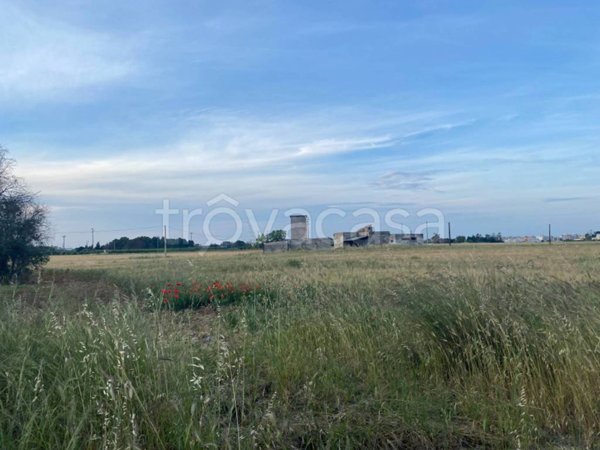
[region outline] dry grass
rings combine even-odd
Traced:
[[[0,313],[0,444],[1,448],[114,448],[296,447],[525,448],[597,448],[600,429],[600,280],[600,247],[591,243],[547,246],[473,245],[367,249],[351,251],[264,255],[258,252],[155,255],[100,255],[53,258],[39,286],[0,290],[4,299]],[[161,287],[168,282],[217,281],[260,283],[262,293],[248,295],[237,304],[176,313],[158,308]]]
[[[597,260],[600,255],[600,245],[586,243],[565,243],[551,245],[506,245],[486,244],[445,246],[369,249],[306,253],[306,252],[264,255],[261,251],[225,252],[191,252],[169,253],[166,259],[162,254],[141,255],[137,254],[106,254],[71,256],[53,256],[46,268],[53,269],[125,269],[140,268],[146,270],[167,266],[210,267],[215,266],[222,267],[231,264],[234,269],[241,264],[250,264],[280,271],[281,264],[292,259],[297,260],[315,269],[331,267],[359,267],[370,272],[379,274],[399,270],[414,270],[413,275],[437,277],[440,273],[479,273],[491,270],[506,271],[519,271],[522,275],[531,277],[540,276],[563,279],[568,281],[586,279],[598,269]]]

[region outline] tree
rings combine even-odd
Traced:
[[[246,249],[250,247],[250,245],[245,242],[241,240],[238,240],[233,243],[232,247],[238,249]]]
[[[47,222],[47,212],[45,208],[37,203],[35,197],[14,174],[13,169],[14,161],[8,157],[8,151],[0,146],[0,283],[15,282],[32,269],[40,266],[48,260],[50,249],[44,246],[46,240]]]
[[[255,247],[258,248],[263,248],[267,238],[266,238],[265,234],[262,234],[262,233],[258,235],[255,242]]]
[[[474,243],[504,243],[501,233],[495,234],[487,234],[484,236],[479,233],[468,237],[467,238],[467,242]]]
[[[268,234],[266,238],[266,242],[271,242],[282,241],[286,239],[286,232],[283,230],[273,230]]]

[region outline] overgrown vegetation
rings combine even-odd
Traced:
[[[0,448],[198,448],[217,447],[336,448],[597,448],[600,429],[600,293],[598,248],[592,244],[544,246],[465,246],[454,248],[399,248],[317,253],[174,256],[169,258],[92,256],[55,258],[44,275],[42,285],[3,288],[0,308]],[[199,283],[204,294],[217,280],[223,280],[214,290],[239,293],[225,302],[206,302],[206,307],[179,311],[156,307],[177,289]],[[243,292],[239,286],[261,286]]]
[[[36,202],[35,195],[27,189],[23,182],[14,175],[13,168],[13,161],[8,156],[7,150],[0,146],[0,284],[18,281],[27,275],[31,270],[44,264],[48,258],[49,250],[44,244],[47,221],[45,208]]]

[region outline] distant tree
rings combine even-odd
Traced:
[[[266,242],[273,242],[282,241],[286,239],[286,232],[283,230],[272,230],[266,237]]]
[[[474,243],[500,243],[504,242],[501,233],[495,234],[487,234],[484,236],[478,233],[477,234],[467,237],[467,242]]]
[[[223,241],[220,246],[223,249],[236,249],[241,250],[245,249],[250,248],[253,246],[241,240],[238,240],[234,242],[227,241]]]
[[[101,249],[110,250],[125,250],[162,249],[164,245],[164,238],[158,237],[139,236],[134,238],[122,237],[114,240],[102,246]],[[167,246],[170,248],[190,248],[195,247],[194,241],[178,238],[176,239],[167,239]]]
[[[51,248],[45,246],[47,225],[47,212],[45,208],[37,203],[35,197],[13,173],[13,161],[8,156],[8,151],[0,146],[0,282],[4,283],[17,281],[24,275],[32,269],[40,266],[47,262]]]
[[[265,234],[259,234],[256,239],[255,243],[255,247],[258,248],[262,248],[267,241],[267,238]]]
[[[150,248],[156,248],[152,246],[152,241],[150,237],[144,236],[139,236],[128,240],[124,249],[134,249],[136,250]]]
[[[456,243],[462,243],[466,242],[466,237],[464,236],[457,236],[455,240]]]
[[[129,249],[130,247],[130,239],[127,237],[122,237],[118,239],[117,238],[116,248],[119,249]]]
[[[97,242],[94,248],[96,249],[94,250],[101,250],[101,247],[99,242]]]
[[[232,244],[232,248],[233,247],[237,249],[244,249],[248,248],[249,245],[245,242],[241,240],[238,240]]]
[[[596,236],[600,234],[600,231],[595,231],[590,230],[589,232],[585,234],[585,240],[588,241],[594,240],[596,237]]]

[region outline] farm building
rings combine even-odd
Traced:
[[[334,248],[360,247],[378,245],[417,245],[423,243],[423,234],[394,234],[387,231],[374,231],[372,226],[368,225],[355,232],[340,232],[334,234]]]
[[[263,250],[265,253],[282,252],[290,250],[323,250],[333,248],[333,240],[330,238],[309,238],[307,216],[303,215],[290,215],[291,227],[291,239],[267,243],[264,244]]]

